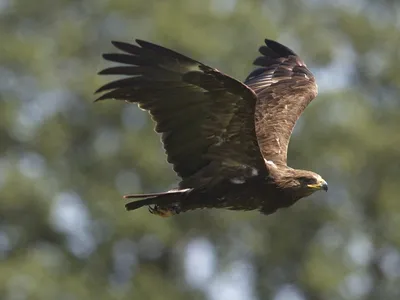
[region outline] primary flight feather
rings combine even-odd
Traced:
[[[98,73],[104,75],[125,75],[129,77],[108,83],[98,89],[95,93],[104,93],[96,100],[115,99],[135,103],[149,112],[156,124],[155,131],[161,134],[168,161],[182,180],[176,189],[162,193],[129,195],[123,197],[136,200],[125,205],[129,211],[148,205],[151,213],[164,217],[199,208],[224,208],[234,210],[259,210],[265,214],[270,214],[283,207],[287,207],[318,190],[327,190],[327,183],[315,172],[293,169],[287,166],[287,150],[291,134],[297,120],[306,107],[317,96],[317,86],[313,75],[304,63],[293,51],[277,42],[267,39],[259,50],[262,55],[253,62],[257,67],[243,83],[215,69],[174,51],[146,41],[136,40],[137,45],[121,42],[112,42],[122,53],[103,54],[104,59],[123,65],[108,68]]]

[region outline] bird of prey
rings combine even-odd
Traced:
[[[126,75],[127,77],[104,85],[95,92],[103,94],[95,101],[107,99],[123,100],[137,104],[142,109],[148,111],[155,122],[155,132],[160,133],[168,161],[181,179],[176,189],[160,193],[129,195],[123,197],[136,200],[125,205],[128,211],[147,205],[151,213],[164,217],[199,208],[223,208],[233,210],[258,210],[264,214],[270,214],[281,208],[290,206],[300,199],[320,190],[327,191],[328,186],[321,176],[311,171],[293,169],[287,165],[287,153],[290,136],[297,120],[307,106],[317,96],[317,86],[313,75],[299,56],[285,46],[275,41],[266,39],[265,44],[259,48],[260,55],[254,62],[256,69],[242,82],[200,62],[174,51],[143,40],[136,40],[136,44],[121,42],[111,43],[122,52],[103,54],[105,60],[121,64],[101,71],[100,75]]]

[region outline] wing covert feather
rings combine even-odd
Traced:
[[[264,158],[275,162],[275,164],[282,164],[286,165],[289,140],[296,122],[309,103],[317,96],[317,86],[313,75],[301,59],[290,49],[274,41],[266,40],[266,46],[262,46],[259,50],[262,55],[255,60],[254,64],[261,67],[253,71],[248,77],[245,82],[256,94],[258,99],[257,101],[255,114],[256,134],[261,151]]]

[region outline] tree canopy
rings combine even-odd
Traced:
[[[397,188],[400,181],[400,76],[397,70],[400,64],[399,39],[400,2],[392,0],[371,1],[205,0],[146,1],[142,0],[34,1],[0,1],[0,298],[8,300],[21,299],[175,299],[275,299],[399,299],[400,267],[400,205]],[[294,167],[316,171],[330,183],[328,194],[319,193],[269,217],[254,212],[245,213],[216,210],[195,211],[165,219],[150,215],[145,208],[128,214],[124,208],[122,194],[158,191],[173,187],[178,180],[168,163],[150,117],[134,105],[110,101],[93,104],[94,91],[107,80],[95,74],[107,66],[100,54],[112,51],[111,39],[131,42],[136,38],[151,41],[183,53],[239,79],[244,79],[253,68],[252,63],[264,38],[276,39],[298,53],[315,75],[319,88],[318,98],[309,106],[296,126],[289,148],[288,163]]]

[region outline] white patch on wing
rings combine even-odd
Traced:
[[[256,168],[252,168],[251,171],[251,175],[254,177],[258,175],[259,173],[257,169]]]
[[[273,167],[273,168],[277,168],[276,164],[272,161],[270,160],[264,159],[265,163]]]
[[[258,176],[259,172],[258,169],[255,168],[248,165],[241,165],[240,167],[244,173],[242,178],[247,178],[254,177]]]
[[[236,177],[229,180],[234,184],[241,184],[245,183],[245,179],[242,177]]]

